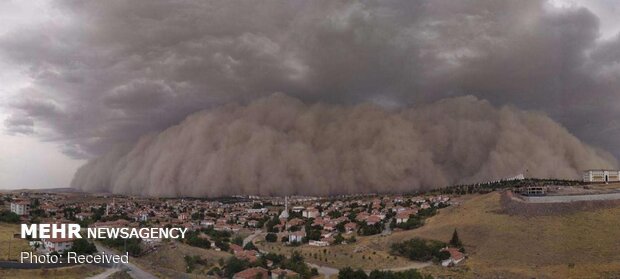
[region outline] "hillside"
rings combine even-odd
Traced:
[[[620,272],[620,238],[617,233],[620,229],[620,207],[583,211],[563,215],[530,217],[512,216],[502,213],[499,201],[500,193],[494,192],[489,194],[468,196],[464,198],[461,205],[444,209],[436,216],[428,220],[426,226],[412,231],[398,232],[386,237],[373,237],[362,240],[375,249],[388,249],[390,244],[417,236],[445,241],[449,240],[454,228],[458,229],[460,237],[465,244],[470,257],[466,262],[466,266],[455,272],[448,272],[444,269],[433,267],[427,270],[437,275],[449,273],[464,278],[494,277],[501,275],[505,278],[596,278],[607,277]]]
[[[13,238],[14,234],[20,234],[20,227],[18,224],[0,223],[0,260],[19,260],[20,252],[25,251],[30,251],[31,249],[28,245],[28,241],[23,239],[17,238]],[[10,251],[10,257],[8,256]]]

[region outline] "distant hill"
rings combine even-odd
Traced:
[[[33,189],[3,189],[5,190],[0,189],[0,192],[7,192],[11,193],[22,192],[28,192],[49,193],[72,193],[83,192],[80,190],[75,188],[71,188],[67,187],[65,188],[53,188]]]

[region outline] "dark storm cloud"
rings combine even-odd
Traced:
[[[543,1],[447,1],[311,1],[263,1],[259,4],[241,1],[55,1],[53,5],[65,18],[36,26],[24,26],[0,37],[0,54],[3,59],[26,68],[33,86],[18,96],[9,105],[15,117],[31,119],[33,123],[25,132],[33,131],[62,141],[64,153],[79,157],[103,154],[119,143],[132,143],[142,135],[168,128],[195,112],[233,102],[248,103],[276,92],[282,92],[309,104],[317,102],[349,106],[369,102],[392,108],[425,105],[444,98],[471,95],[490,101],[494,106],[511,105],[521,109],[543,111],[586,142],[619,155],[620,123],[611,121],[620,117],[620,74],[619,57],[620,37],[601,40],[598,16],[583,7],[559,8]],[[21,131],[19,121],[5,121],[8,130]]]
[[[171,127],[160,133],[143,136],[136,144],[117,148],[81,167],[75,176],[71,186],[87,191],[106,191],[138,195],[167,196],[276,195],[306,194],[325,195],[382,192],[404,192],[510,177],[527,172],[532,177],[557,177],[578,179],[582,169],[615,167],[617,163],[610,155],[585,145],[552,120],[538,113],[520,111],[509,107],[495,108],[487,102],[469,96],[447,99],[419,108],[388,110],[369,104],[343,106],[322,104],[306,105],[296,99],[279,94],[257,100],[246,106],[228,105],[193,114],[179,124]]]

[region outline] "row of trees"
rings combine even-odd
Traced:
[[[430,275],[425,276],[418,272],[417,270],[413,269],[398,272],[373,270],[370,274],[366,274],[362,269],[354,270],[349,267],[340,270],[338,274],[338,279],[430,279],[434,278]]]
[[[583,182],[576,180],[548,179],[526,178],[528,179],[516,180],[503,180],[491,182],[465,185],[456,185],[432,191],[435,193],[448,194],[461,194],[459,195],[478,193],[482,194],[497,190],[498,189],[506,189],[527,186],[544,186],[548,185],[569,186],[581,185]]]
[[[251,267],[257,267],[259,266],[268,269],[277,267],[291,270],[299,274],[301,278],[308,279],[318,275],[318,270],[314,268],[310,268],[305,262],[303,256],[295,250],[289,259],[284,256],[279,254],[271,253],[266,254],[258,259],[256,262],[252,262],[234,257],[230,257],[225,263],[222,263],[222,268],[215,268],[209,271],[209,275],[219,275],[228,278],[232,278],[233,275],[241,271]],[[274,262],[271,267],[268,266],[267,261]]]
[[[7,210],[3,210],[1,211],[0,212],[0,222],[11,223],[18,223],[20,222],[20,218],[19,215]]]
[[[427,261],[431,260],[436,261],[441,261],[450,258],[450,253],[442,249],[448,246],[458,248],[461,252],[465,252],[463,244],[459,237],[456,228],[448,244],[440,241],[415,238],[399,243],[394,243],[391,247],[391,252],[394,254],[406,257],[412,260],[419,261]]]
[[[448,246],[444,242],[433,240],[427,240],[419,238],[414,238],[403,242],[392,244],[391,249],[392,253],[417,261],[428,261],[432,260],[437,261],[441,261],[449,258],[450,256],[449,252],[440,250]]]
[[[189,231],[186,233],[186,237],[183,241],[187,244],[193,246],[207,249],[211,247],[213,241],[216,247],[220,248],[223,251],[228,251],[230,246],[231,239],[231,233],[226,231],[217,231],[212,228],[207,228],[205,229]],[[242,238],[232,239],[237,242],[242,242]],[[211,240],[201,236],[201,234],[207,235]]]

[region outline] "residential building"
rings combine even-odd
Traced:
[[[583,181],[586,182],[599,183],[620,182],[620,170],[614,170],[596,169],[592,169],[584,171],[583,176]]]
[[[10,203],[10,211],[18,215],[23,216],[29,215],[30,209],[30,202],[26,200],[16,200]]]

